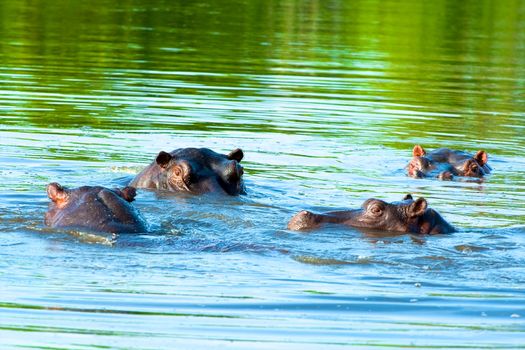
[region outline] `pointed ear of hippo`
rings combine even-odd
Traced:
[[[47,187],[47,192],[48,196],[52,201],[56,203],[61,202],[67,200],[68,196],[67,190],[63,188],[60,184],[56,183],[49,183]]]
[[[119,195],[128,202],[130,202],[134,201],[136,194],[136,190],[134,187],[128,186],[121,190],[117,190]]]
[[[172,158],[171,154],[163,151],[160,151],[156,158],[156,163],[161,167],[165,169]]]
[[[428,206],[427,201],[423,198],[418,198],[417,200],[410,204],[408,211],[410,217],[415,217],[422,216],[425,212]]]
[[[487,163],[488,159],[488,154],[483,150],[479,150],[474,157],[474,158],[478,163],[481,166],[485,165]]]
[[[233,150],[228,154],[228,159],[231,160],[235,160],[240,163],[244,156],[244,154],[242,150],[238,148]]]
[[[408,194],[403,197],[403,201],[406,200],[413,200],[413,198],[411,194]]]
[[[415,145],[413,149],[413,155],[414,157],[418,157],[426,155],[426,151],[419,145]]]

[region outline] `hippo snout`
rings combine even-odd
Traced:
[[[438,175],[438,179],[443,180],[452,180],[454,176],[453,175],[450,171],[443,171]]]
[[[288,229],[296,231],[314,228],[318,225],[317,215],[309,211],[303,210],[296,214],[289,222],[287,226]]]
[[[414,173],[413,177],[416,178],[420,179],[425,177],[425,175],[422,171],[418,170],[417,169]]]

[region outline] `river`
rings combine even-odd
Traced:
[[[63,0],[4,0],[0,2],[0,316],[1,349],[161,349],[317,349],[370,348],[519,349],[525,342],[525,1],[460,1],[214,0],[198,1],[98,0],[82,2]],[[113,237],[49,228],[42,222],[49,201],[44,190],[49,181],[72,187],[84,185],[122,186],[154,159],[156,153],[183,147],[206,147],[222,153],[242,147],[247,195],[238,197],[171,195],[140,190],[134,204],[149,222],[151,233]],[[371,233],[335,226],[304,233],[288,231],[285,223],[299,210],[323,211],[357,207],[369,197],[398,201],[407,193],[424,198],[460,231],[451,235],[424,236]],[[468,151],[487,150],[493,173],[482,181],[410,179],[404,170],[415,144],[431,149],[446,147]]]

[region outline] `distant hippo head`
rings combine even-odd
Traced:
[[[300,212],[293,217],[288,224],[288,228],[292,230],[300,230],[316,228],[325,223],[330,223],[341,224],[354,227],[397,232],[431,234],[454,232],[454,230],[435,210],[428,208],[427,202],[423,197],[413,201],[412,195],[406,195],[402,201],[389,203],[381,200],[372,198],[365,201],[360,209],[330,212],[323,214],[315,214],[308,211],[304,211]]]
[[[482,177],[489,173],[489,169],[487,164],[488,160],[488,156],[486,152],[480,149],[473,157],[465,160],[457,165],[458,172],[461,176],[474,177]]]
[[[434,169],[434,165],[430,158],[425,157],[426,153],[424,149],[420,146],[416,145],[413,150],[413,159],[409,163],[407,168],[408,170],[408,175],[415,178],[422,178],[427,176],[427,173]]]
[[[158,154],[154,162],[137,175],[130,185],[141,188],[148,188],[179,192],[187,192],[195,194],[210,193],[225,193],[231,195],[246,194],[242,177],[244,171],[240,163],[244,156],[242,149],[235,149],[227,155],[220,154],[206,148],[180,148],[169,153],[162,151]]]
[[[415,178],[434,177],[444,180],[452,180],[456,172],[454,168],[448,163],[443,163],[435,161],[430,157],[426,157],[426,152],[420,145],[416,145],[413,150],[413,158],[409,163],[407,167],[408,175]]]
[[[454,176],[477,177],[482,177],[490,172],[491,168],[487,165],[488,157],[486,152],[482,150],[478,151],[474,156],[467,152],[460,151],[443,148],[437,149],[427,153],[420,145],[416,145],[413,149],[413,157],[407,167],[408,175],[415,178],[434,177],[445,180],[451,180]]]
[[[45,223],[52,227],[64,227],[85,229],[93,231],[116,233],[130,232],[146,232],[146,225],[139,213],[128,203],[134,200],[136,193],[134,187],[126,187],[122,189],[110,189],[98,186],[85,186],[73,189],[64,188],[59,183],[50,183],[47,187],[48,196],[51,200],[48,211],[45,216]]]

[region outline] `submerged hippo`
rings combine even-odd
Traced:
[[[466,152],[448,149],[449,148],[441,148],[427,153],[420,145],[416,145],[413,149],[413,158],[407,166],[409,176],[416,178],[431,177],[435,177],[445,180],[450,180],[455,176],[476,177],[480,178],[490,173],[491,167],[487,164],[488,156],[485,151],[480,150],[474,155]]]
[[[307,211],[302,211],[295,215],[288,223],[288,229],[293,230],[304,230],[316,228],[326,223],[341,224],[354,227],[375,229],[377,230],[421,234],[429,234],[450,233],[456,230],[443,219],[439,213],[432,209],[427,207],[427,201],[423,198],[413,199],[409,193],[402,201],[389,203],[383,201],[378,199],[369,199],[365,201],[360,209],[328,212],[323,214],[317,214]]]
[[[134,187],[126,187],[122,189],[110,189],[98,186],[85,186],[73,189],[64,188],[57,183],[50,183],[47,187],[48,196],[51,200],[48,211],[45,216],[45,224],[52,227],[63,227],[78,228],[101,232],[118,233],[126,233],[146,232],[146,224],[136,209],[129,203],[134,200],[136,193]]]
[[[243,168],[240,163],[244,155],[242,149],[235,149],[227,155],[220,154],[206,148],[180,148],[169,153],[162,151],[157,155],[156,159],[132,180],[130,186],[141,188],[147,188],[178,192],[187,192],[195,194],[210,193],[225,193],[229,195],[246,194],[242,178]]]

